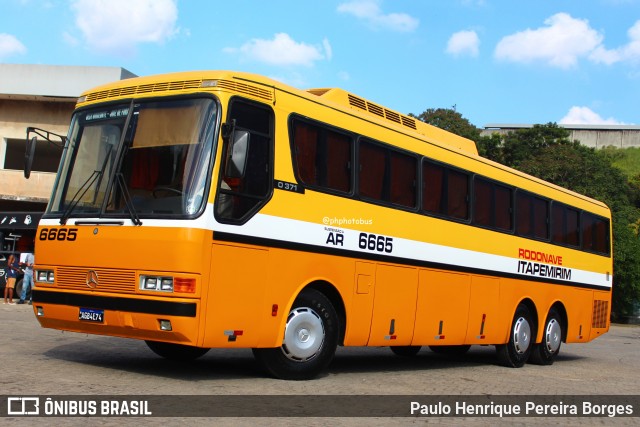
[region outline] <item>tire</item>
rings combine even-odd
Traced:
[[[421,348],[421,346],[391,346],[390,348],[393,353],[398,356],[405,357],[414,357],[417,355]]]
[[[186,362],[194,360],[202,356],[208,352],[210,348],[204,348],[178,344],[153,341],[145,341],[148,347],[155,353],[160,356],[170,360]]]
[[[14,298],[20,299],[23,285],[23,279],[19,279],[21,280],[16,280],[16,282],[14,288]],[[27,295],[26,298],[27,301],[29,299],[29,295]]]
[[[556,310],[552,308],[549,312],[544,325],[542,342],[534,346],[529,362],[540,365],[551,365],[558,354],[561,346],[563,333],[561,317]]]
[[[329,365],[334,356],[339,338],[339,320],[335,309],[327,297],[316,289],[305,289],[295,300],[286,324],[282,346],[277,348],[256,348],[252,350],[256,359],[268,373],[277,378],[287,380],[305,380],[314,378]]]
[[[534,346],[532,340],[536,336],[535,327],[529,309],[521,303],[517,308],[511,325],[509,341],[505,344],[496,346],[498,358],[500,364],[507,367],[520,368],[526,363],[530,356]]]
[[[16,279],[16,283],[14,287],[14,298],[20,299],[24,282],[24,278]],[[31,288],[27,293],[25,298],[25,302],[31,300],[32,296],[33,286],[31,286]]]
[[[434,353],[452,356],[461,356],[467,353],[471,346],[469,345],[447,345],[443,346],[429,346],[430,350],[434,352]]]

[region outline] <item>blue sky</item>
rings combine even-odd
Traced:
[[[399,112],[418,114],[429,108],[453,107],[479,128],[491,123],[640,124],[640,0],[256,0],[0,0],[0,59],[1,63],[118,66],[140,75],[199,69],[228,69],[263,74],[299,88],[339,87]]]

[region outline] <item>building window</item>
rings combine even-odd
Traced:
[[[37,172],[57,172],[62,153],[62,149],[46,141],[38,140],[35,151],[35,155],[33,160],[32,171]],[[25,153],[25,139],[12,139],[10,138],[6,140],[6,149],[4,159],[3,169],[24,171]]]

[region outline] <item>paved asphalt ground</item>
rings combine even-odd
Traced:
[[[494,347],[473,347],[465,357],[447,358],[423,348],[414,359],[394,356],[388,348],[340,348],[329,370],[314,381],[292,382],[272,379],[265,375],[255,363],[250,350],[212,350],[196,362],[176,364],[157,357],[141,341],[64,332],[40,328],[30,305],[0,305],[0,357],[2,369],[0,376],[1,414],[7,414],[8,399],[12,396],[38,396],[58,399],[63,395],[84,396],[113,396],[131,400],[137,396],[160,395],[208,396],[289,395],[297,411],[331,412],[331,405],[317,396],[332,395],[356,396],[353,405],[362,405],[365,415],[367,406],[375,406],[378,401],[365,396],[432,396],[425,403],[450,395],[460,396],[460,401],[481,395],[502,396],[521,395],[512,402],[519,403],[542,396],[554,396],[554,401],[569,401],[573,395],[605,396],[610,395],[634,396],[635,402],[640,402],[640,326],[613,325],[609,333],[591,343],[563,345],[555,365],[543,367],[529,364],[519,370],[497,366]],[[634,409],[636,417],[559,418],[409,417],[411,398],[406,397],[406,414],[396,413],[390,418],[352,417],[307,417],[259,418],[242,416],[253,413],[252,407],[278,406],[265,399],[241,400],[229,409],[236,417],[212,418],[152,417],[140,418],[79,417],[45,418],[7,416],[0,418],[0,425],[120,425],[234,425],[249,426],[318,425],[466,425],[639,425],[640,403]],[[179,405],[182,410],[189,405],[190,397],[174,401],[165,397],[164,409]],[[605,402],[616,403],[614,398],[604,398]]]

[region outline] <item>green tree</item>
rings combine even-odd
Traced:
[[[534,125],[532,128],[520,129],[514,132],[510,132],[505,136],[503,140],[501,157],[504,164],[517,168],[522,162],[530,158],[545,149],[552,146],[570,144],[569,136],[570,134],[568,130],[560,127],[554,123],[550,123],[546,125]]]
[[[424,122],[466,138],[476,141],[480,138],[480,130],[472,124],[458,112],[456,110],[454,105],[451,109],[440,108],[434,109],[432,108],[425,111],[417,116],[411,114],[411,116]]]
[[[504,163],[504,159],[502,157],[502,147],[503,141],[502,137],[499,133],[495,132],[487,136],[485,135],[480,136],[476,141],[476,144],[479,155],[499,163]]]

